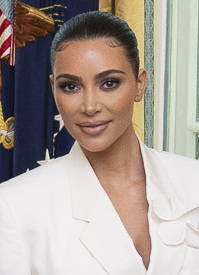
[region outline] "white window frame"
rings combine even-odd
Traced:
[[[197,89],[197,76],[198,42],[198,0],[173,0],[171,3],[171,32],[170,70],[169,96],[168,129],[168,146],[167,150],[172,153],[176,153],[190,157],[195,158],[196,150],[196,133],[199,133],[199,122],[196,122],[196,111]],[[180,111],[181,105],[183,109]]]
[[[154,71],[155,71],[154,84],[154,148],[161,150],[163,149],[163,144],[164,122],[164,92],[165,70],[165,66],[166,44],[166,33],[167,11],[167,0],[161,1],[155,1],[154,24],[155,28],[154,37],[154,62],[155,66]]]
[[[199,122],[196,122],[196,110],[197,94],[197,90],[199,87],[197,87],[197,73],[199,68],[198,67],[198,46],[199,48],[198,41],[198,34],[199,16],[198,11],[199,7],[198,4],[198,0],[191,0],[190,3],[190,7],[189,14],[190,18],[189,37],[190,44],[189,51],[189,61],[190,59],[188,70],[189,74],[188,75],[188,89],[191,96],[188,97],[187,121],[187,156],[194,158],[196,157],[196,133],[199,133]],[[195,23],[197,22],[198,24]]]

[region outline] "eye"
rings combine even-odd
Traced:
[[[67,82],[60,82],[62,83],[58,83],[58,85],[59,89],[60,89],[65,92],[68,93],[74,93],[80,90],[80,88],[75,84]]]
[[[114,89],[118,87],[120,83],[120,80],[118,79],[109,79],[111,80],[107,80],[102,84],[101,88],[104,90],[110,90]]]

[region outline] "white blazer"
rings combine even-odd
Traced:
[[[132,240],[128,234],[110,200],[101,186],[92,168],[76,142],[69,155],[51,161],[45,165],[0,185],[0,275],[134,275],[189,275],[199,275],[199,161],[189,159],[150,149],[141,143],[141,149],[146,173],[147,187],[147,197],[149,204],[148,218],[152,247],[149,269],[146,271],[141,258],[135,248]]]

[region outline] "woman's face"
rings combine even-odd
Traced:
[[[94,39],[96,40],[75,41],[69,42],[64,45],[63,50],[56,53],[53,75],[51,77],[51,83],[56,103],[59,111],[69,132],[80,144],[86,150],[96,152],[102,151],[108,149],[117,140],[121,139],[132,130],[132,118],[134,101],[141,101],[144,92],[146,79],[146,72],[142,69],[139,74],[138,80],[136,80],[132,70],[131,65],[124,54],[122,47],[110,47],[105,39]]]

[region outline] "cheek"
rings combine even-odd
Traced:
[[[70,116],[70,114],[74,112],[73,108],[73,104],[71,104],[71,100],[67,99],[65,95],[56,95],[55,97],[55,101],[58,109],[63,119],[64,119],[65,116]]]
[[[121,97],[116,100],[113,101],[113,107],[115,112],[118,113],[119,116],[123,115],[123,116],[127,115],[126,116],[132,115],[134,102],[134,101],[131,90],[126,95]]]

